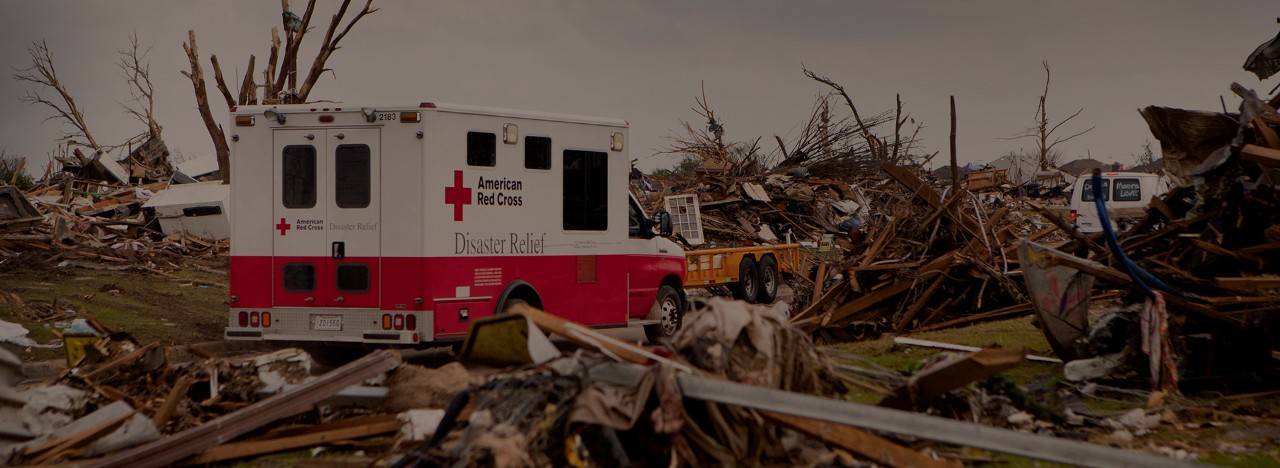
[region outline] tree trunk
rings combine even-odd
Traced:
[[[196,38],[194,30],[189,30],[189,43],[184,43],[183,48],[189,58],[190,72],[183,72],[192,82],[200,115],[213,141],[221,178],[224,184],[230,184],[230,173],[229,148],[222,128],[215,122],[209,104],[206,86],[199,61]]]

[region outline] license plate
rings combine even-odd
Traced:
[[[312,315],[311,320],[312,330],[321,331],[342,331],[342,316],[338,315]]]

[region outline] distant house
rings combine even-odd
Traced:
[[[1127,171],[1157,174],[1163,175],[1165,172],[1164,162],[1163,157],[1154,161],[1127,169]]]
[[[1073,176],[1079,176],[1090,172],[1096,168],[1107,170],[1111,169],[1110,165],[1104,163],[1095,159],[1089,158],[1083,158],[1071,161],[1059,167],[1059,169]]]

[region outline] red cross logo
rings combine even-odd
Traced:
[[[463,206],[472,204],[471,195],[472,189],[463,186],[463,171],[459,170],[454,170],[454,185],[450,187],[445,187],[445,203],[454,205],[454,221],[463,221]]]
[[[279,224],[275,225],[275,229],[279,230],[281,236],[285,235],[287,231],[291,228],[291,224],[287,223],[285,218],[281,218]]]

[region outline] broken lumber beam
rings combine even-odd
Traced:
[[[964,352],[976,352],[982,349],[978,347],[927,340],[917,339],[905,337],[895,337],[893,340],[894,344],[924,347],[930,348]],[[1060,359],[1029,354],[1025,354],[1026,360],[1058,364],[1064,363]]]
[[[1216,286],[1226,289],[1246,291],[1253,291],[1267,289],[1275,289],[1280,288],[1280,277],[1219,277],[1215,279]]]
[[[192,465],[199,465],[284,451],[338,441],[357,439],[396,432],[401,428],[401,422],[393,415],[388,415],[375,421],[352,427],[341,427],[335,428],[321,427],[307,433],[261,440],[253,440],[223,444],[204,451],[198,456],[184,463]]]
[[[1247,161],[1251,161],[1267,167],[1276,167],[1280,166],[1280,149],[1274,149],[1252,144],[1247,144],[1240,150],[1241,158]]]
[[[116,453],[107,457],[86,461],[87,467],[154,468],[173,465],[187,458],[277,420],[304,412],[319,402],[347,387],[384,373],[398,366],[401,361],[400,354],[391,350],[376,350],[365,356],[307,382],[229,414],[154,442]]]
[[[869,458],[878,463],[893,467],[960,467],[960,464],[945,460],[934,459],[867,431],[849,426],[770,411],[760,411],[766,418],[789,428]]]
[[[913,375],[906,384],[896,389],[894,393],[881,401],[880,406],[904,410],[916,408],[950,391],[997,374],[1015,366],[1023,362],[1025,351],[1021,348],[987,348],[934,365]]]

